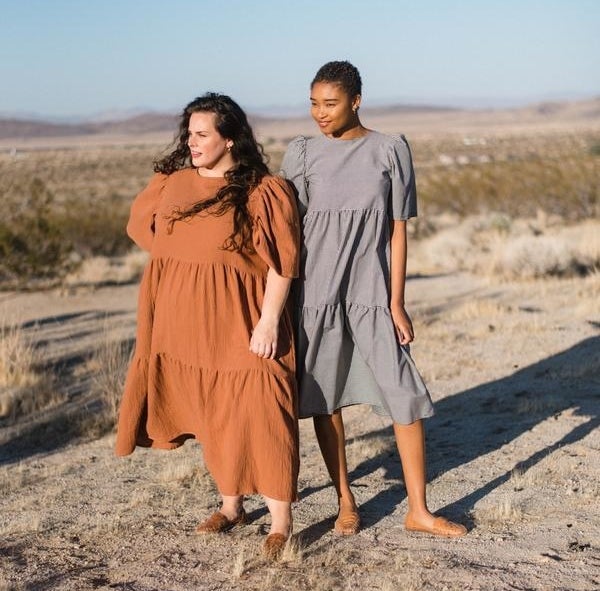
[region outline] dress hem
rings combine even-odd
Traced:
[[[395,419],[391,414],[382,407],[366,401],[352,401],[331,408],[305,412],[299,411],[299,419],[304,419],[311,418],[316,416],[331,415],[336,411],[350,406],[365,405],[370,406],[372,411],[376,413],[377,415],[390,418],[395,423],[408,425],[418,420],[431,418],[435,415],[435,411],[432,409],[429,411],[422,413],[411,421],[407,421]]]

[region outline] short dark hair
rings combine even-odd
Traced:
[[[332,61],[323,65],[317,72],[311,84],[311,90],[315,83],[323,82],[334,83],[341,85],[344,91],[352,98],[357,95],[361,95],[362,87],[362,81],[358,69],[348,61]]]

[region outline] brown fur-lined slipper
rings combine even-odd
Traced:
[[[196,527],[195,532],[199,534],[222,533],[228,531],[237,525],[241,525],[247,523],[247,516],[243,508],[241,510],[239,516],[233,520],[228,519],[224,514],[218,511],[214,513],[207,519],[201,523]]]
[[[278,560],[282,554],[288,539],[285,535],[278,533],[274,533],[268,535],[263,545],[262,551],[264,556],[269,560],[274,561]]]

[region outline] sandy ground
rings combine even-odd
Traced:
[[[136,591],[259,589],[388,590],[591,590],[600,588],[600,440],[598,418],[600,380],[600,277],[500,283],[462,273],[410,277],[408,284],[409,305],[418,331],[412,354],[428,382],[436,403],[437,416],[427,422],[431,508],[467,524],[471,531],[464,539],[447,541],[403,530],[406,498],[389,422],[363,406],[346,409],[348,455],[354,488],[365,527],[356,537],[342,538],[332,534],[335,502],[309,421],[301,421],[300,501],[294,506],[296,540],[280,564],[267,564],[259,554],[269,518],[259,497],[246,499],[251,523],[222,536],[194,536],[194,525],[217,508],[217,493],[202,463],[200,447],[192,441],[174,452],[140,450],[124,460],[113,457],[114,434],[81,443],[66,421],[92,419],[98,407],[86,393],[88,357],[107,330],[125,340],[134,337],[136,285],[0,295],[0,305],[36,341],[40,354],[60,375],[60,383],[70,394],[52,410],[0,432],[0,590],[56,590],[118,589]],[[67,414],[76,406],[80,414]]]

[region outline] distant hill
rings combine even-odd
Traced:
[[[0,139],[9,138],[61,137],[68,136],[88,135],[95,132],[93,126],[86,124],[58,124],[30,119],[0,119]]]
[[[121,135],[163,132],[175,132],[179,115],[170,113],[147,112],[123,119],[77,123],[73,124],[65,123],[54,123],[33,119],[0,118],[0,139],[24,139],[40,137],[58,137],[81,136],[100,134],[116,134]],[[383,114],[409,112],[428,112],[450,110],[442,107],[435,107],[412,105],[394,105],[373,108],[365,111],[374,114]],[[279,117],[272,117],[251,114],[249,117],[253,125],[272,123],[289,118]]]
[[[538,103],[511,109],[464,109],[423,105],[412,105],[402,104],[382,106],[360,109],[367,120],[390,120],[398,116],[406,122],[409,117],[418,118],[422,116],[432,118],[446,115],[450,117],[471,118],[475,120],[525,121],[542,123],[549,120],[567,119],[581,123],[600,121],[600,97],[587,100]],[[54,123],[37,119],[0,118],[0,140],[13,139],[59,138],[77,136],[126,136],[140,134],[167,133],[171,135],[175,132],[179,115],[174,113],[146,112],[129,117],[120,119],[71,123]],[[293,122],[310,121],[308,112],[301,117],[271,117],[263,115],[249,115],[252,125],[263,129],[288,125]]]

